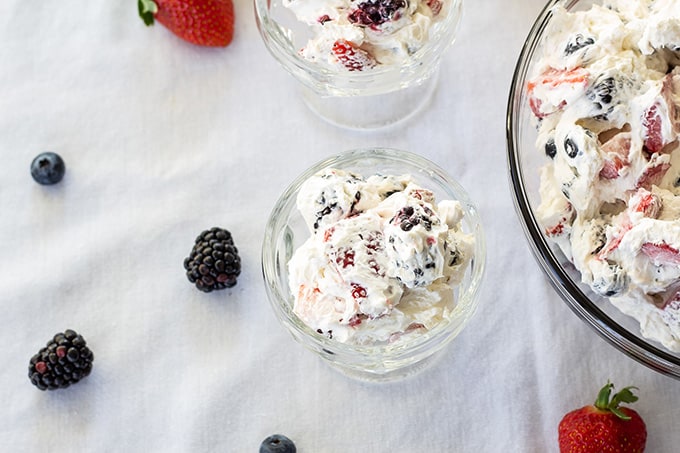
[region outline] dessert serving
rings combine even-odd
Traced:
[[[460,202],[444,200],[437,203],[432,192],[417,185],[410,176],[374,175],[367,178],[355,173],[329,168],[313,176],[303,183],[297,197],[297,205],[312,235],[296,251],[289,263],[290,290],[295,296],[294,312],[315,331],[337,341],[360,344],[377,344],[397,341],[404,335],[430,329],[445,320],[455,307],[454,289],[461,280],[473,255],[474,238],[461,230],[461,221],[464,214]]]
[[[345,152],[314,164],[294,180],[275,204],[266,227],[262,253],[263,274],[270,303],[277,318],[296,340],[347,375],[363,380],[384,381],[402,378],[421,370],[465,327],[476,310],[485,261],[485,242],[478,214],[464,189],[433,163],[415,154],[397,150],[377,148]]]
[[[432,25],[445,17],[452,0],[337,0],[314,2],[303,0],[282,0],[282,5],[294,12],[298,20],[310,26],[313,35],[299,52],[307,60],[320,63],[337,70],[354,71],[369,70],[382,65],[398,65],[404,63],[411,55],[420,50],[428,39]]]
[[[332,124],[353,129],[369,130],[389,126],[412,117],[430,100],[437,83],[437,75],[442,55],[453,43],[462,14],[462,0],[336,0],[311,2],[303,0],[254,0],[257,24],[265,45],[275,59],[298,81],[302,98],[311,110]]]
[[[585,10],[569,11],[559,4],[551,10],[552,17],[526,86],[528,102],[538,125],[537,147],[546,157],[540,172],[540,204],[535,212],[545,234],[556,243],[580,273],[582,279],[595,293],[607,298],[622,311],[638,320],[642,334],[673,351],[680,351],[680,161],[678,134],[680,127],[680,1],[604,1]]]

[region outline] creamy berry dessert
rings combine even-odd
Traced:
[[[313,36],[299,52],[307,60],[318,62],[341,71],[358,71],[369,70],[381,65],[399,65],[424,46],[429,37],[431,26],[446,16],[450,0],[335,0],[321,1],[299,0],[282,0],[283,6],[291,10],[299,20],[309,26]]]
[[[462,231],[461,222],[464,214],[460,202],[448,200],[436,201],[433,192],[416,184],[411,176],[377,175],[367,177],[337,169],[326,169],[306,180],[297,195],[297,204],[311,235],[294,253],[288,264],[290,288],[295,297],[294,313],[315,331],[339,342],[362,345],[388,344],[408,335],[426,331],[446,320],[456,305],[455,289],[465,274],[473,254],[474,237]]]
[[[674,351],[680,351],[680,155],[678,137],[680,126],[680,0],[602,1],[585,11],[568,12],[561,5],[554,8],[551,28],[546,32],[539,59],[527,84],[528,102],[538,122],[537,146],[546,156],[547,164],[542,168],[540,185],[541,203],[536,212],[548,237],[554,241],[580,272],[583,280],[598,294],[609,298],[614,305],[640,322],[642,334]]]

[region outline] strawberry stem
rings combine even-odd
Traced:
[[[154,17],[158,10],[157,4],[152,0],[138,0],[138,9],[139,15],[147,26],[153,25],[154,21]]]
[[[620,403],[632,403],[638,400],[637,396],[633,394],[632,389],[637,389],[637,387],[628,386],[624,388],[613,396],[610,401],[611,393],[614,387],[613,383],[608,382],[599,392],[595,403],[595,407],[603,411],[611,412],[621,419],[624,420],[630,420],[631,417],[625,414],[619,407]]]

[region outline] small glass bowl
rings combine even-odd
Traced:
[[[409,61],[401,65],[381,66],[365,71],[338,71],[300,57],[299,51],[312,36],[310,27],[297,19],[289,9],[283,6],[281,0],[254,0],[255,15],[259,31],[268,50],[281,65],[300,82],[303,99],[312,110],[330,123],[347,128],[369,130],[391,125],[411,117],[427,104],[436,86],[438,71],[442,54],[454,41],[462,14],[462,0],[450,0],[445,12],[446,16],[434,23],[430,29],[428,42],[410,57]]]
[[[431,362],[437,353],[460,333],[474,313],[478,304],[478,292],[484,273],[486,248],[484,236],[478,213],[464,189],[435,164],[413,153],[383,148],[371,148],[349,151],[326,159],[314,165],[297,177],[283,193],[273,208],[266,227],[262,251],[263,274],[270,303],[277,318],[296,340],[345,374],[358,379],[378,382],[396,380],[418,372]],[[318,333],[305,324],[293,311],[294,297],[289,289],[287,265],[294,252],[311,235],[296,205],[296,197],[302,183],[310,177],[325,168],[334,168],[355,172],[367,177],[376,173],[397,175],[410,174],[422,186],[433,191],[438,201],[446,199],[460,201],[465,215],[462,222],[463,230],[475,236],[474,256],[460,285],[454,289],[457,294],[457,305],[447,320],[427,332],[413,335],[389,345],[371,346],[357,346],[338,342]]]
[[[598,334],[623,353],[652,369],[669,376],[680,379],[680,354],[663,349],[660,344],[644,338],[640,332],[640,325],[636,320],[622,313],[607,299],[594,293],[581,279],[581,275],[569,260],[547,236],[536,215],[536,210],[540,203],[539,184],[539,172],[547,158],[544,153],[536,149],[537,132],[528,100],[527,83],[530,72],[540,55],[541,44],[551,27],[552,12],[556,5],[564,6],[569,11],[585,10],[603,2],[591,0],[550,0],[537,18],[525,42],[516,66],[508,100],[506,129],[509,175],[517,212],[535,257],[557,292],[575,314],[594,329]]]

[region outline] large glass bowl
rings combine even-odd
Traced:
[[[434,23],[430,29],[427,42],[403,64],[379,66],[367,71],[341,71],[304,59],[299,52],[313,35],[310,26],[298,20],[290,10],[282,5],[282,0],[254,0],[255,18],[265,46],[282,67],[300,82],[303,99],[312,110],[331,123],[354,129],[374,129],[394,124],[410,117],[427,103],[435,88],[441,57],[454,41],[462,13],[462,0],[445,0],[445,6],[440,14],[445,15]]]
[[[485,241],[479,216],[476,209],[463,188],[434,163],[412,153],[390,149],[374,148],[347,152],[326,159],[314,165],[297,177],[283,193],[274,207],[266,227],[262,251],[263,274],[270,303],[277,318],[296,340],[345,374],[358,379],[378,382],[399,379],[418,372],[431,362],[438,352],[459,334],[473,315],[478,304],[478,292],[484,272],[485,260]],[[433,191],[438,201],[446,199],[461,201],[464,213],[462,224],[464,231],[473,235],[475,239],[474,256],[460,285],[453,290],[457,293],[457,303],[451,314],[440,324],[424,333],[416,333],[405,336],[399,341],[385,345],[357,346],[338,342],[318,333],[303,322],[293,311],[294,298],[289,288],[287,265],[293,253],[311,235],[296,205],[296,197],[302,183],[310,177],[325,168],[333,168],[356,172],[366,177],[377,173],[397,175],[410,174],[419,185]]]
[[[559,294],[572,310],[606,340],[627,355],[653,369],[670,376],[680,379],[680,355],[668,351],[658,344],[644,338],[640,333],[640,327],[636,320],[623,314],[605,298],[597,295],[587,285],[582,283],[580,274],[558,248],[546,236],[536,217],[535,210],[540,203],[539,190],[539,168],[545,164],[547,158],[543,152],[537,150],[535,144],[537,132],[527,98],[527,77],[536,58],[544,35],[551,21],[553,8],[559,4],[572,11],[589,9],[596,2],[592,0],[550,0],[536,20],[523,47],[515,70],[508,101],[506,130],[507,138],[509,175],[517,211],[527,237],[537,260]]]

